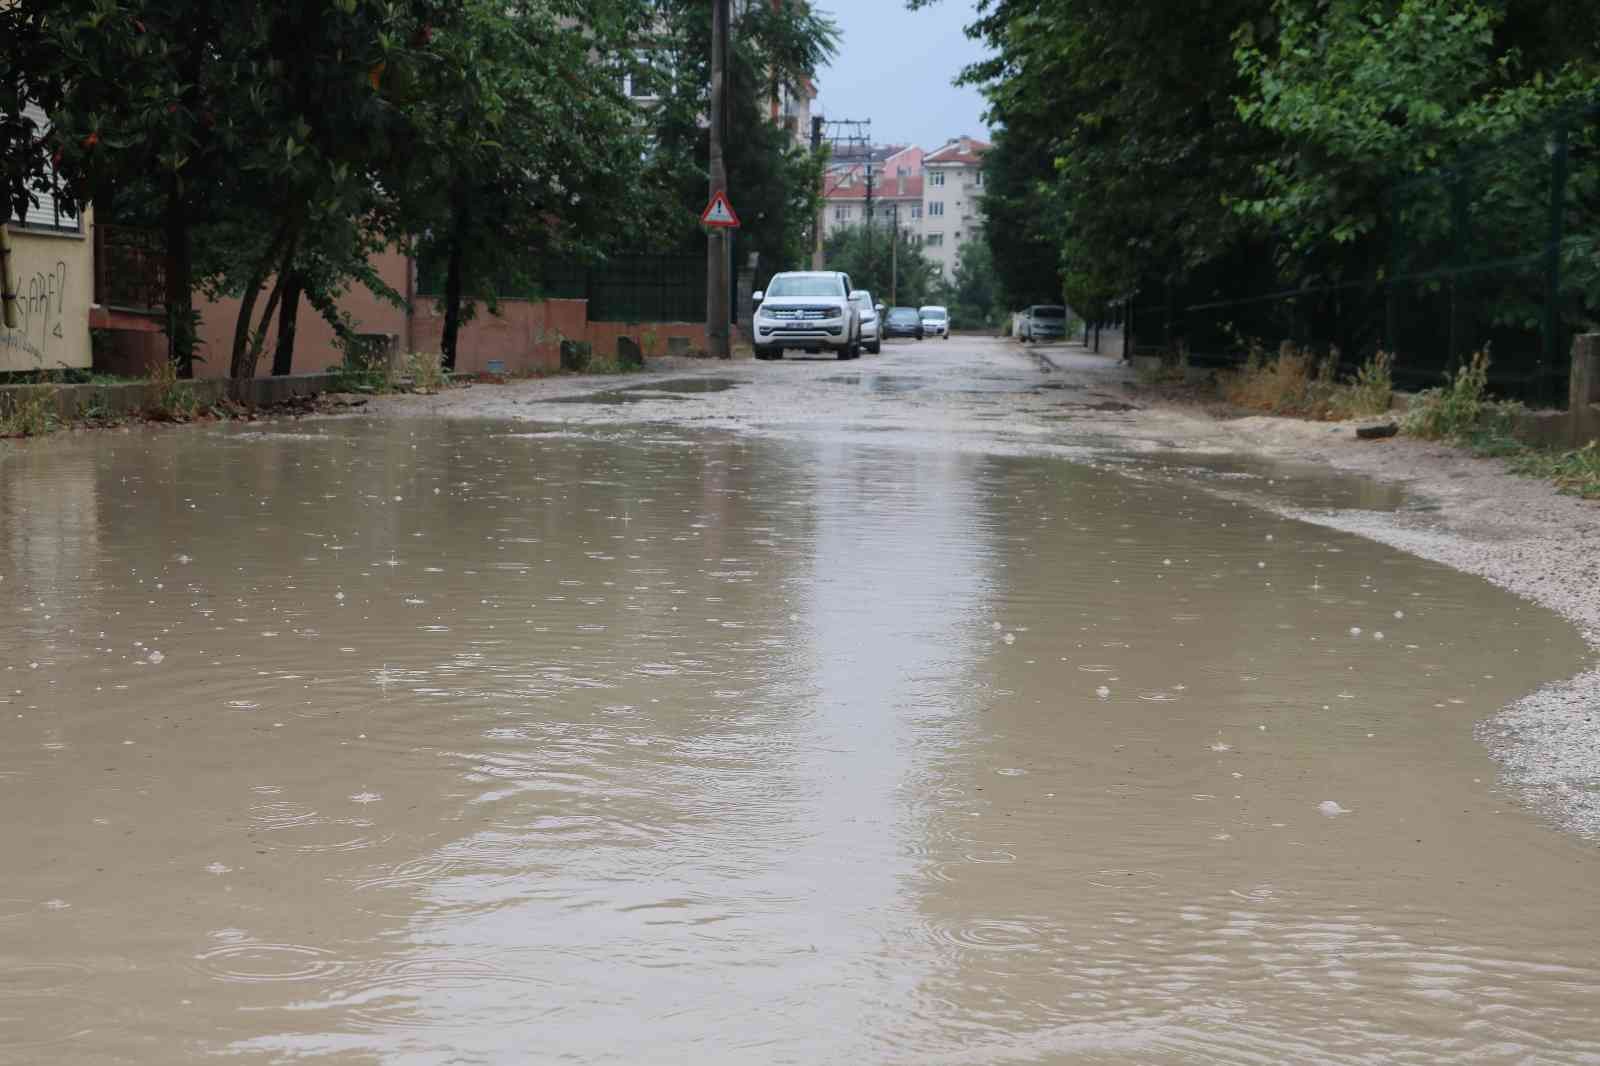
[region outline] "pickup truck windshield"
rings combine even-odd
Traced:
[[[838,297],[846,295],[840,279],[824,276],[779,276],[774,278],[765,293],[766,297]]]

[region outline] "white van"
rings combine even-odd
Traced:
[[[927,305],[919,308],[919,315],[922,321],[924,336],[940,336],[945,339],[949,339],[949,315],[946,307],[939,305]]]

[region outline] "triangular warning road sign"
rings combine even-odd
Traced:
[[[719,190],[715,193],[702,214],[701,219],[702,223],[715,227],[736,228],[740,226],[739,220],[727,198],[725,193]]]

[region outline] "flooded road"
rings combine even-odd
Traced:
[[[372,1063],[1600,1062],[1600,856],[1589,841],[1552,830],[1503,792],[1472,727],[1540,682],[1570,675],[1588,656],[1571,625],[1468,576],[1211,492],[1207,483],[1286,475],[1229,464],[1076,463],[930,428],[841,426],[838,406],[814,428],[737,434],[652,414],[757,393],[754,379],[649,403],[523,407],[522,420],[390,418],[45,439],[0,457],[0,1063],[165,1064],[194,1061]],[[1295,488],[1306,500],[1403,507],[1404,499],[1362,483],[1305,479]],[[1007,385],[965,379],[925,405],[985,404]],[[900,379],[890,389],[834,382],[893,405],[928,391]],[[840,375],[836,367],[779,365],[786,382]]]

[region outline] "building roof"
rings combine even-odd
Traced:
[[[942,147],[924,156],[923,162],[925,166],[950,165],[962,165],[975,166],[981,163],[983,154],[991,148],[990,144],[965,136],[961,136],[952,140]]]
[[[890,175],[874,182],[874,201],[922,200],[924,181],[921,176],[904,177],[904,191],[900,191],[899,179]],[[862,179],[849,184],[830,184],[825,188],[824,199],[829,202],[865,202],[867,184]]]

